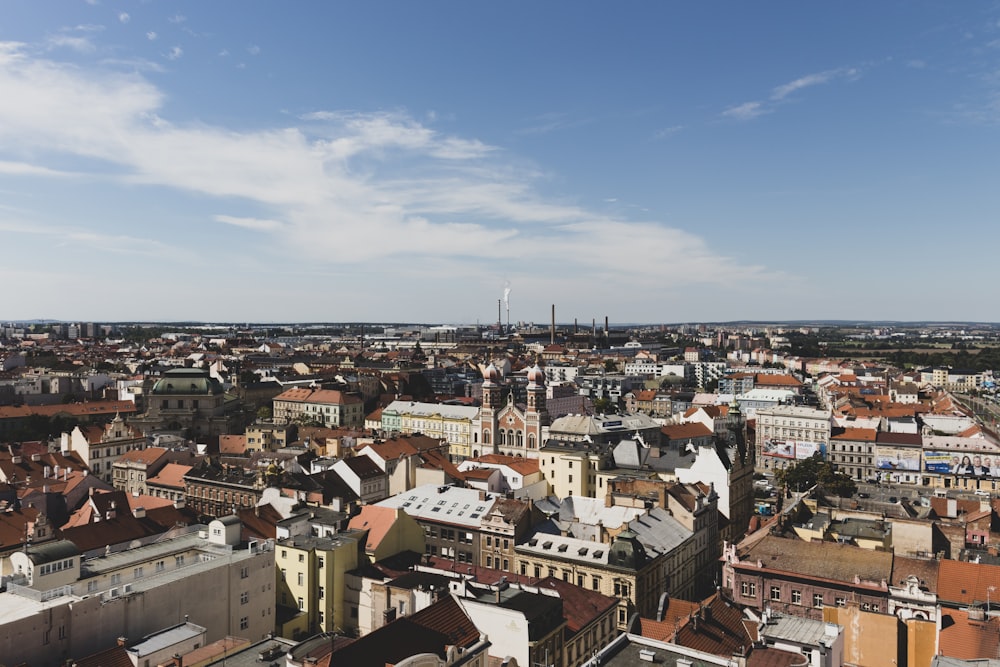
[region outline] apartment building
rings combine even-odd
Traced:
[[[274,397],[272,414],[275,424],[284,424],[304,422],[318,422],[327,428],[348,427],[361,428],[364,422],[364,408],[362,398],[340,391],[323,389],[291,388]]]
[[[15,576],[0,597],[0,608],[5,609],[0,624],[0,654],[6,662],[45,665],[63,664],[67,659],[86,656],[115,645],[119,637],[140,637],[189,620],[205,628],[207,642],[234,635],[260,640],[274,628],[274,544],[268,541],[240,542],[240,522],[234,517],[228,517],[143,546],[86,559],[71,543],[61,540],[34,546],[12,555]]]
[[[787,405],[781,405],[770,408],[756,411],[756,468],[758,472],[772,471],[792,464],[796,460],[807,458],[817,453],[825,456],[828,449],[831,432],[831,410]]]
[[[447,440],[452,461],[460,461],[472,456],[473,435],[480,408],[474,406],[452,405],[406,401],[394,401],[381,410],[381,429],[387,433],[420,434],[439,440]]]

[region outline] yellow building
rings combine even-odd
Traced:
[[[401,508],[384,507],[376,505],[367,505],[362,507],[361,512],[350,520],[349,529],[366,532],[364,552],[371,560],[376,562],[405,551],[410,551],[420,554],[424,553],[425,540],[423,528]]]
[[[359,566],[359,542],[365,535],[356,531],[346,531],[331,537],[297,536],[279,540],[275,548],[275,566],[277,571],[278,615],[275,630],[280,636],[297,639],[328,631],[342,631],[357,627],[357,619],[350,617],[345,604],[345,573]]]
[[[609,457],[599,445],[581,442],[565,442],[549,441],[539,451],[539,467],[543,476],[549,483],[552,495],[562,499],[570,496],[585,497],[602,497],[606,494],[605,477],[600,475],[599,471],[609,467]]]
[[[381,411],[381,429],[391,433],[413,434],[419,433],[435,439],[447,441],[452,460],[457,461],[473,456],[472,447],[474,440],[474,424],[479,412],[479,407],[460,405],[452,405],[406,401],[393,401]]]

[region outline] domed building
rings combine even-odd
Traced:
[[[152,431],[183,431],[188,437],[213,436],[229,433],[237,426],[239,401],[233,396],[227,395],[222,384],[205,369],[195,368],[176,368],[165,372],[149,389],[146,401],[148,411],[130,422],[148,433]]]

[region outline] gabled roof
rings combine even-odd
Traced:
[[[133,463],[142,464],[149,466],[155,463],[168,452],[166,449],[159,447],[148,447],[144,449],[135,449],[127,451],[117,458],[116,463]]]
[[[185,487],[183,477],[191,470],[193,466],[174,463],[168,463],[153,477],[147,479],[147,487],[149,484],[175,488],[182,491]]]
[[[382,540],[388,533],[397,520],[397,510],[392,508],[373,505],[362,506],[361,512],[350,520],[347,529],[356,530],[367,530],[366,550],[373,551],[377,549]]]
[[[661,433],[671,440],[681,440],[712,436],[714,431],[703,424],[699,422],[691,422],[691,423],[671,425],[661,427]]]

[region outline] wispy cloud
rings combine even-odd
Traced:
[[[97,49],[90,38],[86,36],[74,35],[62,33],[47,38],[46,43],[47,48],[51,50],[62,48],[67,48],[80,53],[93,53]]]
[[[722,112],[722,116],[741,120],[745,120],[754,118],[769,112],[769,109],[765,108],[761,102],[757,101],[751,101],[729,108]]]
[[[806,75],[775,87],[771,91],[766,101],[751,101],[730,107],[722,112],[721,116],[738,120],[749,120],[775,111],[777,106],[785,102],[796,93],[805,89],[825,84],[835,80],[854,80],[861,74],[857,68],[838,68]]]
[[[147,31],[146,36],[147,40],[151,41],[155,41],[156,40],[158,36],[156,32],[154,31]]]
[[[251,45],[247,47],[247,51],[250,55],[255,56],[259,55],[262,49],[257,45]]]
[[[684,129],[684,126],[680,125],[676,125],[657,130],[654,134],[654,138],[658,140],[666,139],[676,134]]]
[[[169,60],[176,60],[180,59],[183,55],[183,49],[179,46],[173,46],[164,56]]]
[[[276,231],[284,228],[284,223],[274,220],[229,216],[230,215],[216,215],[212,217],[215,221],[234,226],[257,231]]]
[[[129,23],[130,19],[131,19],[130,15],[126,12],[122,12],[118,14],[118,19],[120,23],[125,24]]]
[[[514,131],[515,135],[541,135],[553,132],[580,127],[591,123],[593,119],[581,118],[573,118],[569,114],[561,112],[550,112],[528,119],[527,125]]]

